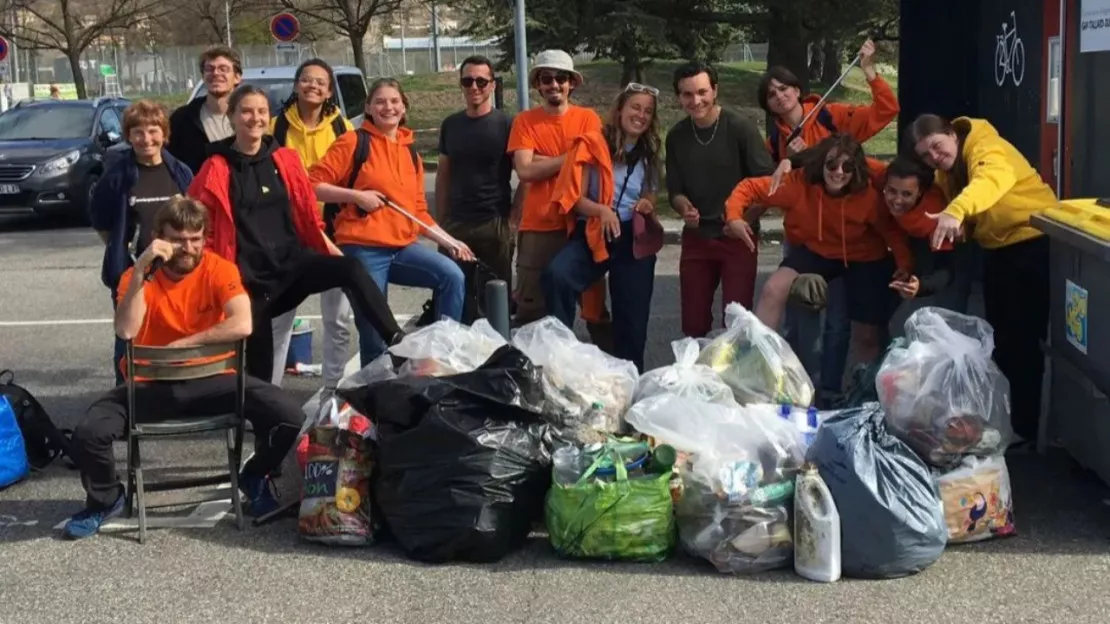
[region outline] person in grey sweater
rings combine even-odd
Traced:
[[[718,76],[713,66],[692,61],[675,69],[673,87],[687,116],[672,126],[666,137],[666,181],[671,205],[684,219],[679,270],[682,330],[687,337],[705,337],[713,326],[712,306],[718,285],[722,290],[722,305],[737,301],[748,309],[753,308],[757,265],[757,251],[752,251],[742,241],[724,236],[724,204],[736,185],[745,178],[771,175],[775,166],[754,122],[718,104]]]

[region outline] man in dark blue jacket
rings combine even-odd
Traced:
[[[185,193],[193,177],[189,168],[171,156],[164,147],[170,136],[168,117],[164,108],[148,99],[132,103],[124,113],[123,130],[130,147],[109,163],[107,169],[95,188],[90,209],[90,218],[92,225],[106,245],[103,259],[101,280],[110,290],[114,306],[116,299],[115,289],[121,276],[133,263],[133,250],[142,250],[150,245],[155,214],[166,201],[175,195]],[[123,382],[118,363],[123,356],[125,343],[117,338],[112,362],[117,386]]]

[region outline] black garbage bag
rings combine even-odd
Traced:
[[[884,579],[912,575],[925,569],[939,559],[947,543],[947,528],[939,492],[927,466],[908,446],[889,432],[881,406],[877,403],[868,403],[860,408],[845,410],[832,415],[822,423],[807,454],[807,460],[816,464],[835,501],[840,516],[842,573],[846,576]]]
[[[504,345],[474,372],[436,378],[410,376],[340,391],[341,396],[378,425],[376,478],[373,489],[378,509],[390,533],[411,558],[427,562],[465,561],[494,562],[524,543],[535,521],[541,518],[551,473],[551,450],[547,427],[538,412],[543,398],[541,373],[521,351]]]

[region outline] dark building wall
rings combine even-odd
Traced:
[[[1042,0],[980,0],[979,32],[976,38],[979,55],[978,64],[978,89],[979,115],[989,120],[1007,140],[1014,144],[1030,161],[1034,168],[1038,168],[1041,155],[1041,124],[1044,118],[1041,92],[1043,71],[1044,12]]]
[[[900,136],[918,114],[929,112],[950,118],[963,115],[986,118],[1036,166],[1040,156],[1041,93],[1043,8],[1041,0],[980,0],[974,3],[963,0],[902,0],[899,71]],[[1000,42],[1004,21],[1009,33],[1016,22],[1017,35]],[[1015,39],[1022,41],[1017,53],[1013,55]],[[1005,67],[1001,66],[1008,54],[1014,59]]]
[[[1079,28],[1080,14],[1078,1],[1068,4],[1068,30],[1066,38],[1066,71],[1070,76],[1070,84],[1066,85],[1064,105],[1066,144],[1064,164],[1068,175],[1067,195],[1071,197],[1110,197],[1110,177],[1107,170],[1107,155],[1110,151],[1110,115],[1107,111],[1107,104],[1110,100],[1110,51],[1079,53],[1081,32]]]
[[[899,118],[899,138],[902,143],[905,129],[919,114],[932,113],[951,118],[959,115],[976,114],[978,110],[978,98],[976,62],[977,48],[974,44],[978,31],[978,13],[967,0],[901,0],[899,75],[899,96],[901,112]]]

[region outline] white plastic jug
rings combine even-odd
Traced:
[[[797,475],[796,480],[794,508],[794,563],[796,573],[805,578],[819,582],[834,582],[841,577],[841,540],[840,519],[832,495],[813,464],[807,463]]]

